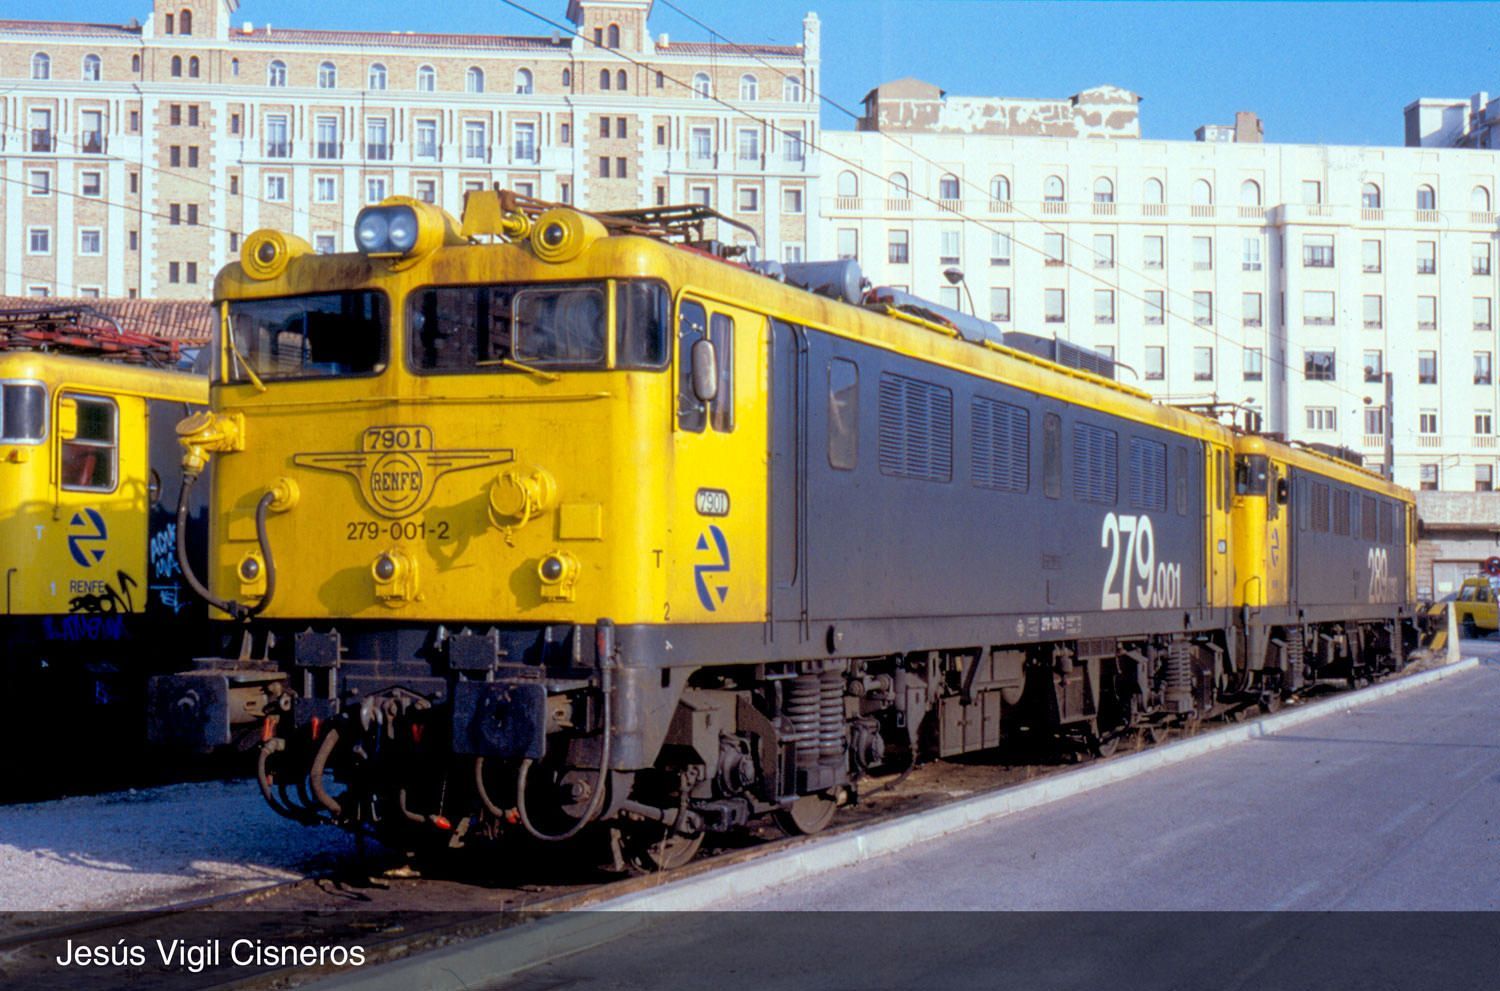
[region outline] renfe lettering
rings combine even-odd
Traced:
[[[402,493],[419,491],[421,487],[422,475],[421,471],[375,471],[371,477],[371,491],[378,492],[393,492]]]

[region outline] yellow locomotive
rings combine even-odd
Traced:
[[[170,670],[185,659],[193,633],[203,633],[204,608],[182,584],[175,556],[177,521],[169,509],[180,475],[180,451],[175,441],[175,423],[208,401],[207,378],[180,370],[146,367],[46,351],[7,333],[0,359],[0,564],[5,572],[3,638],[7,683],[20,703],[5,721],[9,752],[29,756],[6,767],[4,796],[11,799],[63,781],[69,788],[141,754],[145,675]],[[205,515],[200,505],[195,519],[201,536]]]
[[[1107,376],[1038,356],[989,325],[889,291],[865,292],[853,264],[739,265],[702,236],[711,211],[681,207],[594,216],[497,191],[469,194],[462,222],[425,203],[397,197],[360,213],[356,253],[320,256],[286,233],[258,231],[215,283],[223,330],[215,352],[211,411],[180,424],[189,484],[212,458],[207,594],[220,613],[244,625],[241,651],[152,683],[155,737],[202,746],[258,734],[262,792],[285,815],[446,842],[521,829],[543,839],[568,839],[593,822],[609,828],[618,859],[666,867],[691,857],[707,832],[732,829],[770,811],[790,830],[819,830],[866,774],[994,745],[1008,733],[1046,733],[1106,751],[1124,737],[1291,689],[1238,595],[1252,561],[1235,549],[1240,436],[1208,418],[1158,404]],[[1381,598],[1380,617],[1398,624],[1402,607]]]

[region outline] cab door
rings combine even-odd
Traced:
[[[768,348],[765,317],[700,295],[686,294],[679,299],[676,345],[676,407],[674,413],[674,490],[669,496],[673,509],[672,558],[665,618],[670,622],[763,622],[766,611],[766,497],[767,407],[764,357]],[[713,361],[716,390],[708,401],[700,399],[694,381],[694,362]]]
[[[1213,444],[1207,445],[1205,499],[1207,511],[1206,530],[1206,543],[1208,595],[1207,605],[1211,608],[1225,608],[1231,604],[1233,591],[1233,568],[1230,550],[1231,468],[1232,461],[1228,447]]]
[[[59,389],[54,401],[53,488],[55,500],[50,548],[55,578],[47,583],[54,613],[105,618],[142,611],[146,600],[146,520],[148,497],[144,399],[83,388]],[[111,639],[111,628],[100,628],[98,636]]]
[[[1266,497],[1265,542],[1265,554],[1261,566],[1264,570],[1266,587],[1264,605],[1285,605],[1289,600],[1289,555],[1291,547],[1289,522],[1292,514],[1289,469],[1284,463],[1269,461]]]

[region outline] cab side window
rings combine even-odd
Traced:
[[[734,320],[723,314],[715,313],[711,317],[709,339],[714,346],[717,369],[717,392],[710,406],[710,421],[714,430],[726,433],[734,431]]]
[[[63,402],[73,404],[76,410],[76,429],[73,436],[61,442],[61,487],[68,491],[111,492],[116,488],[118,453],[118,409],[113,401],[99,397],[69,396]]]
[[[679,391],[678,400],[678,425],[683,431],[704,432],[708,418],[708,406],[697,399],[692,382],[692,355],[694,343],[707,337],[708,329],[707,315],[703,306],[695,301],[684,299],[680,305],[678,335]]]

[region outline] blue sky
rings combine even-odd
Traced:
[[[1144,137],[1188,140],[1199,123],[1231,122],[1236,109],[1256,110],[1265,122],[1267,139],[1280,142],[1401,145],[1403,107],[1418,96],[1467,97],[1482,88],[1500,96],[1500,5],[1489,3],[1243,3],[932,0],[672,0],[734,42],[797,43],[803,13],[815,9],[824,22],[824,92],[850,109],[877,82],[913,74],[956,94],[1060,98],[1104,82],[1141,93]],[[381,0],[242,0],[237,19],[283,26],[547,34],[550,27],[495,0],[450,0],[428,5]],[[116,23],[147,15],[145,0],[66,0],[59,16]],[[658,2],[651,28],[683,40],[705,40],[706,32]],[[567,0],[520,0],[525,6],[561,21]],[[37,16],[34,4],[0,0],[0,17]],[[850,127],[847,116],[825,108],[825,126]]]

